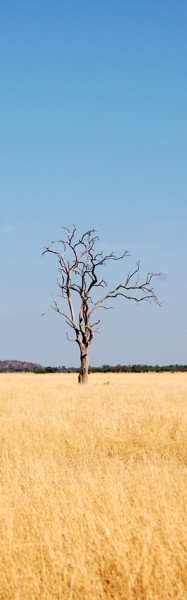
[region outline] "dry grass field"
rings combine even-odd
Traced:
[[[77,386],[77,375],[0,374],[1,415],[1,448],[2,452],[1,475],[1,541],[0,600],[162,600],[187,599],[187,374],[110,374],[90,375],[88,386]]]

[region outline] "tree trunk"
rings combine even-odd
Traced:
[[[78,378],[79,383],[84,384],[88,382],[88,358],[87,347],[85,348],[81,348],[80,357],[81,363],[80,370]]]

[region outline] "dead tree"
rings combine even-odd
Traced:
[[[58,269],[60,277],[56,280],[60,290],[60,299],[65,301],[68,309],[67,312],[63,310],[61,303],[53,297],[53,302],[50,309],[63,316],[67,324],[74,333],[74,338],[69,338],[67,332],[67,339],[78,344],[80,352],[80,369],[78,381],[85,384],[88,380],[88,350],[101,319],[97,319],[94,323],[94,313],[100,308],[109,309],[107,302],[118,297],[122,297],[128,300],[133,300],[138,303],[152,300],[158,304],[160,304],[152,286],[152,282],[153,278],[161,274],[149,272],[142,283],[139,280],[139,274],[140,266],[138,261],[133,271],[128,273],[124,282],[120,283],[110,291],[106,290],[107,284],[105,280],[99,278],[99,270],[110,261],[118,261],[130,256],[127,250],[120,256],[116,256],[113,252],[105,255],[101,252],[96,251],[95,246],[99,238],[95,233],[95,229],[87,231],[79,238],[77,238],[77,231],[75,225],[72,231],[64,227],[64,237],[53,242],[45,248],[43,254],[48,253],[52,254],[57,258],[59,265]],[[97,299],[94,293],[97,289],[105,288],[106,292],[103,296]],[[77,295],[79,302],[77,318],[75,314],[73,298]]]

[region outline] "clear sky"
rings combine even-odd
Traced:
[[[141,262],[142,271],[157,270],[166,275],[154,284],[163,306],[116,302],[113,311],[103,312],[100,333],[96,336],[90,349],[91,365],[145,363],[156,364],[187,363],[187,336],[186,313],[187,283],[186,263],[187,247],[187,168],[187,0],[81,0],[2,0],[0,11],[0,113],[1,125],[0,148],[0,215],[0,302],[1,342],[0,359],[28,360],[46,365],[79,365],[78,347],[66,341],[64,320],[52,313],[40,317],[51,302],[51,293],[56,293],[57,265],[51,256],[41,256],[43,247],[53,239],[61,236],[61,227],[75,224],[81,233],[93,227],[98,231],[101,249],[119,251],[129,249],[132,257],[124,263],[112,263],[109,278],[114,282],[120,281],[138,258]]]

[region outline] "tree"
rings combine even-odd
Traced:
[[[153,278],[161,274],[149,272],[143,281],[140,284],[139,277],[140,263],[136,262],[135,269],[127,274],[125,281],[108,291],[106,281],[99,277],[99,270],[109,262],[122,260],[130,255],[127,250],[120,256],[116,256],[113,252],[105,255],[101,252],[97,252],[95,246],[99,239],[94,229],[87,231],[79,238],[77,238],[77,230],[74,225],[72,232],[67,228],[63,228],[65,232],[63,238],[52,242],[49,246],[45,247],[43,254],[48,253],[52,254],[58,259],[59,265],[58,269],[60,277],[57,281],[60,291],[60,297],[67,305],[68,310],[66,313],[57,300],[53,297],[53,302],[49,309],[53,310],[65,318],[66,323],[74,333],[74,339],[70,338],[67,332],[67,339],[78,344],[80,352],[80,362],[79,383],[86,383],[88,379],[88,350],[101,319],[97,319],[94,323],[94,314],[98,309],[102,308],[106,310],[112,307],[107,305],[108,301],[121,297],[129,300],[133,300],[138,303],[152,300],[158,304],[160,304],[152,286],[152,282]],[[78,313],[76,318],[73,301],[76,295],[79,301]],[[102,297],[95,297],[95,292],[103,288],[106,290]]]

